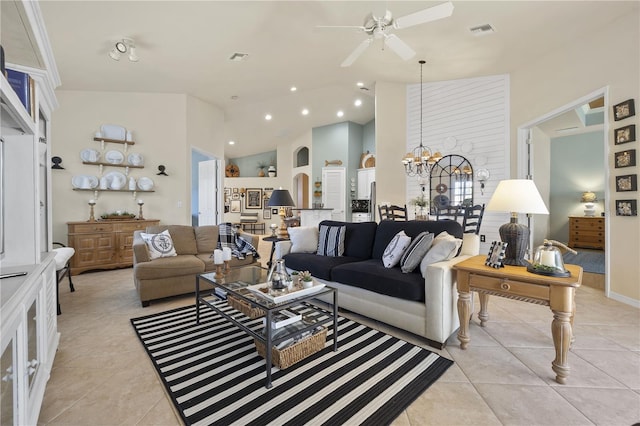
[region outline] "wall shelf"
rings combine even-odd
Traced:
[[[127,145],[135,145],[135,141],[118,140],[114,139],[102,138],[94,137],[93,139],[94,141],[110,143],[117,143]]]

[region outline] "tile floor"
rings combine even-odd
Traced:
[[[460,350],[456,337],[451,338],[447,347],[438,353],[456,362],[449,370],[395,420],[394,425],[572,425],[631,425],[640,421],[640,310],[605,298],[601,290],[583,286],[577,291],[576,340],[569,354],[571,372],[567,385],[556,384],[551,368],[554,352],[550,329],[551,311],[546,307],[494,297],[489,302],[490,321],[482,329],[475,315],[472,321],[470,346],[464,351]],[[67,284],[60,285],[62,313],[57,319],[61,338],[38,423],[42,425],[175,425],[181,424],[129,322],[130,318],[159,312],[193,303],[193,296],[178,297],[152,303],[148,308],[141,308],[132,280],[132,269],[80,274],[73,277],[76,292],[70,293]],[[384,325],[347,313],[351,317],[427,348],[421,339]]]

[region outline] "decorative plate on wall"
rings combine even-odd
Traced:
[[[437,192],[440,194],[442,194],[446,192],[448,188],[446,184],[442,183],[439,183],[435,188],[436,192]]]
[[[108,124],[103,124],[101,127],[101,133],[103,138],[107,139],[120,140],[124,141],[126,138],[126,130],[123,126]]]
[[[122,164],[124,160],[124,156],[122,152],[115,150],[110,150],[112,151],[108,151],[105,155],[105,161],[111,164]]]

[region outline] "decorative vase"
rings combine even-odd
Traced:
[[[276,170],[275,166],[271,165],[273,166],[269,166],[268,171],[268,176],[271,177],[275,177],[276,175]]]
[[[258,176],[259,177],[265,177],[265,174],[264,169],[259,169]]]

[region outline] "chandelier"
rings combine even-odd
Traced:
[[[430,172],[433,165],[442,158],[442,154],[439,152],[433,152],[430,148],[423,145],[423,75],[422,71],[425,60],[419,60],[420,68],[420,145],[404,155],[402,162],[405,168],[406,175],[412,177],[416,176],[423,177],[429,177]]]

